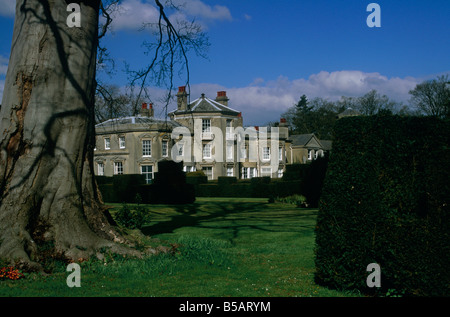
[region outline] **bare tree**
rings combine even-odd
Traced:
[[[133,112],[137,112],[141,98],[152,99],[147,90],[147,84],[150,82],[159,87],[164,87],[168,93],[162,100],[167,116],[167,108],[172,98],[172,94],[174,89],[174,79],[175,75],[181,76],[185,74],[188,96],[190,91],[189,62],[187,57],[189,52],[193,51],[197,56],[206,57],[205,52],[210,44],[206,35],[202,30],[201,26],[195,20],[189,21],[182,19],[178,19],[173,22],[168,17],[167,10],[171,10],[175,12],[181,10],[183,5],[175,5],[172,1],[167,0],[164,5],[158,0],[154,0],[159,10],[159,18],[157,22],[144,23],[142,28],[152,32],[156,39],[155,41],[145,42],[146,54],[153,56],[150,63],[144,67],[138,70],[132,70],[127,66],[127,71],[131,80],[130,81],[131,93],[136,96]],[[137,92],[134,92],[134,88],[137,88]]]
[[[440,76],[436,79],[425,81],[417,85],[414,89],[409,92],[412,96],[411,101],[416,108],[428,115],[443,118],[450,118],[450,84],[448,75]]]
[[[0,140],[0,258],[39,267],[40,244],[49,243],[54,246],[54,252],[73,260],[89,257],[105,249],[119,253],[140,255],[133,247],[133,243],[127,240],[108,222],[93,173],[93,151],[95,139],[95,122],[94,107],[96,84],[96,60],[99,34],[102,35],[103,28],[99,28],[100,0],[76,1],[81,6],[82,18],[82,27],[69,28],[66,22],[68,0],[17,0],[12,47],[0,114],[2,136]],[[179,39],[180,35],[170,23],[160,2],[155,0],[171,38],[170,51],[165,61],[175,59],[180,49],[182,56],[186,53]],[[148,74],[157,66],[155,61],[148,67]]]

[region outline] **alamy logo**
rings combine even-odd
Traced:
[[[71,28],[74,27],[81,27],[81,9],[79,4],[74,3],[70,3],[67,7],[67,12],[71,12],[68,16],[66,22],[67,26]]]
[[[371,288],[376,287],[378,288],[381,287],[381,269],[379,264],[375,263],[370,263],[367,267],[367,271],[372,273],[368,275],[366,282],[367,286]]]
[[[379,4],[375,3],[370,3],[367,7],[366,11],[371,13],[367,18],[366,22],[367,26],[371,28],[376,27],[381,27],[381,8]]]
[[[66,271],[69,272],[73,272],[67,276],[66,282],[67,286],[71,288],[76,287],[81,287],[81,269],[79,264],[75,263],[71,263],[67,266]]]

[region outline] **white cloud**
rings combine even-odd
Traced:
[[[153,1],[147,0],[125,0],[118,6],[118,10],[113,15],[112,29],[116,31],[123,30],[129,30],[136,31],[141,29],[144,24],[149,23],[157,23],[159,16],[159,10],[155,5]],[[172,21],[179,20],[186,20],[190,21],[194,18],[198,21],[205,27],[208,22],[215,21],[221,21],[232,20],[231,13],[227,7],[218,5],[212,6],[206,4],[199,0],[191,0],[188,2],[180,0],[172,1],[174,5],[181,9],[178,11],[174,11],[167,7],[167,13]]]
[[[135,31],[141,29],[144,23],[155,23],[158,21],[159,13],[157,9],[149,3],[144,3],[139,0],[124,0],[119,6],[117,10],[113,15],[112,29],[116,31],[121,30],[131,30]]]
[[[232,19],[231,13],[227,7],[219,5],[211,6],[206,4],[199,0],[191,0],[185,4],[183,8],[188,14],[197,17],[201,19],[215,20],[222,21],[227,20],[231,21]]]
[[[13,17],[14,17],[15,14],[16,0],[2,0],[2,2],[0,6],[0,16]]]
[[[407,103],[410,97],[408,92],[424,79],[409,77],[402,78],[396,77],[389,78],[378,73],[366,73],[361,71],[343,70],[344,71],[328,72],[324,71],[311,75],[306,79],[301,78],[292,80],[282,76],[273,81],[265,81],[261,78],[257,78],[246,87],[227,87],[211,84],[199,84],[191,86],[191,100],[196,99],[203,92],[210,98],[214,99],[218,90],[226,90],[230,107],[242,111],[245,122],[255,124],[263,124],[269,121],[278,120],[280,115],[295,104],[299,100],[301,95],[305,94],[310,100],[317,97],[335,101],[343,96],[354,97],[359,97],[374,89],[381,95],[387,95],[391,100]]]

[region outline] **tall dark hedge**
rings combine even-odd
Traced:
[[[423,296],[450,296],[450,230],[449,219],[450,189],[450,123],[429,117],[370,116],[339,119],[335,127],[335,137],[320,202],[316,232],[316,279],[319,283],[338,288],[355,289],[379,295],[386,294],[388,290],[395,290],[401,294]],[[365,270],[370,263],[378,263],[381,268],[381,288],[369,288],[366,284],[367,277],[370,273]]]

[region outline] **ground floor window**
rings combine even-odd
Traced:
[[[284,177],[283,176],[283,169],[278,169],[277,177],[280,178]]]
[[[100,176],[104,176],[104,164],[102,163],[98,163],[98,168],[97,172],[99,173],[96,173]]]
[[[242,170],[242,177],[243,179],[247,179],[255,177],[257,177],[257,171],[255,167],[243,167]]]
[[[212,180],[213,176],[213,174],[212,167],[202,167],[203,172],[204,172],[208,179],[208,180]]]
[[[114,175],[119,175],[123,174],[123,163],[121,162],[114,162]]]
[[[262,167],[261,170],[261,176],[267,176],[271,177],[272,171],[271,167]]]
[[[196,170],[195,166],[184,166],[183,169],[183,171],[187,173],[196,171]]]
[[[152,183],[153,175],[153,166],[149,165],[142,165],[141,168],[141,175],[142,173],[145,177],[146,184],[150,184]]]
[[[234,176],[234,174],[233,167],[227,167],[227,176],[230,177]]]

